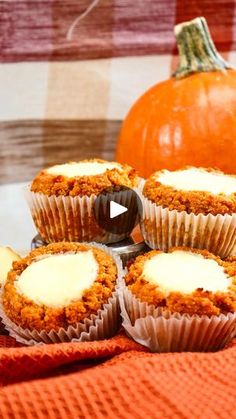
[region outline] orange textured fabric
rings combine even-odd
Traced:
[[[236,400],[236,340],[227,348],[217,353],[190,353],[154,354],[121,334],[106,341],[86,343],[69,343],[31,347],[21,347],[11,337],[0,336],[0,418],[108,418],[168,418],[173,419],[212,418],[236,418],[235,404]]]

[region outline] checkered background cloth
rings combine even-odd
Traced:
[[[214,40],[219,50],[232,64],[236,63],[236,56],[234,50],[236,46],[236,9],[233,0],[83,0],[13,1],[1,1],[0,16],[1,62],[0,68],[1,92],[0,127],[0,183],[27,180],[43,167],[57,162],[94,156],[112,159],[121,122],[133,102],[150,86],[170,76],[176,65],[177,53],[173,30],[174,24],[203,15],[207,20]]]

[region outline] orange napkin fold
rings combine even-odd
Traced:
[[[216,353],[181,353],[153,354],[121,333],[112,339],[98,342],[68,343],[30,347],[22,347],[11,338],[6,336],[0,336],[0,417],[7,418],[112,418],[159,418],[182,419],[200,418],[223,419],[236,418],[236,339],[225,349]]]

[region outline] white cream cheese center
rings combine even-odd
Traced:
[[[48,173],[54,175],[60,175],[68,177],[90,176],[102,174],[106,172],[106,170],[111,170],[117,168],[121,170],[121,166],[117,163],[112,162],[112,163],[108,162],[104,163],[96,162],[74,162],[68,163],[53,166],[45,171]]]
[[[211,259],[206,259],[201,255],[190,252],[177,250],[171,253],[161,253],[156,255],[144,263],[143,272],[143,277],[147,279],[150,282],[160,287],[162,291],[168,295],[171,292],[178,291],[182,293],[191,293],[197,289],[201,288],[206,291],[218,292],[216,291],[226,292],[231,284],[231,280],[224,271],[224,268],[220,266],[217,262]]]
[[[12,268],[13,261],[17,261],[21,259],[20,258],[13,250],[8,247],[0,247],[0,285],[3,285],[6,281],[8,274],[8,273]]]
[[[228,175],[220,174],[216,172],[208,172],[201,169],[193,168],[177,171],[172,172],[167,170],[163,171],[160,175],[157,176],[157,180],[163,184],[169,186],[173,187],[177,189],[188,191],[207,191],[216,194],[223,193],[229,195],[236,192],[236,177],[232,177]]]
[[[65,253],[67,254],[50,255],[34,262],[25,269],[19,277],[15,284],[17,291],[32,300],[37,304],[42,304],[53,307],[60,307],[68,305],[73,301],[81,298],[84,290],[92,286],[96,279],[99,267],[97,262],[91,250],[79,252],[75,254]]]

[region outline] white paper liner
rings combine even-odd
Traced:
[[[205,249],[223,258],[227,257],[233,253],[236,242],[236,214],[214,215],[210,214],[206,215],[200,214],[196,215],[192,213],[190,215],[185,211],[180,212],[159,206],[149,200],[140,194],[143,206],[143,213],[140,225],[142,234],[146,243],[150,248],[163,250],[164,252],[168,251],[171,247],[179,246],[183,246],[201,249]]]
[[[236,245],[235,245],[232,252],[232,256],[236,256]]]
[[[30,185],[25,192],[25,196],[30,209],[33,220],[38,231],[42,238],[48,243],[62,241],[94,241],[106,244],[121,241],[130,235],[131,231],[121,234],[108,232],[100,227],[96,222],[93,211],[94,205],[97,195],[85,196],[81,197],[77,196],[73,197],[69,196],[48,196],[41,193],[30,192]],[[130,203],[130,195],[128,191],[124,192],[117,197],[116,202],[125,207],[129,207]],[[109,198],[104,195],[102,202],[103,207],[107,208]]]
[[[212,316],[182,315],[178,313],[172,314],[141,301],[135,297],[125,285],[119,287],[119,296],[121,311],[121,315],[123,319],[123,326],[127,334],[137,342],[147,347],[154,352],[181,352],[186,351],[197,352],[202,351],[206,352],[211,351],[216,351],[222,348],[232,340],[236,333],[236,313],[230,313],[227,315]]]
[[[99,340],[108,338],[116,334],[120,326],[120,311],[117,286],[112,294],[107,303],[103,305],[103,308],[98,311],[97,315],[93,315],[82,322],[78,323],[76,327],[70,326],[66,329],[62,328],[58,331],[52,330],[50,332],[33,330],[24,329],[18,326],[9,319],[5,313],[2,304],[2,294],[0,297],[0,317],[4,325],[10,336],[16,339],[17,341],[26,345],[33,345],[66,342],[77,342]],[[102,249],[112,256],[117,266],[118,275],[117,276],[117,284],[120,283],[121,279],[123,276],[122,260],[116,255],[106,246],[92,242],[87,244]]]

